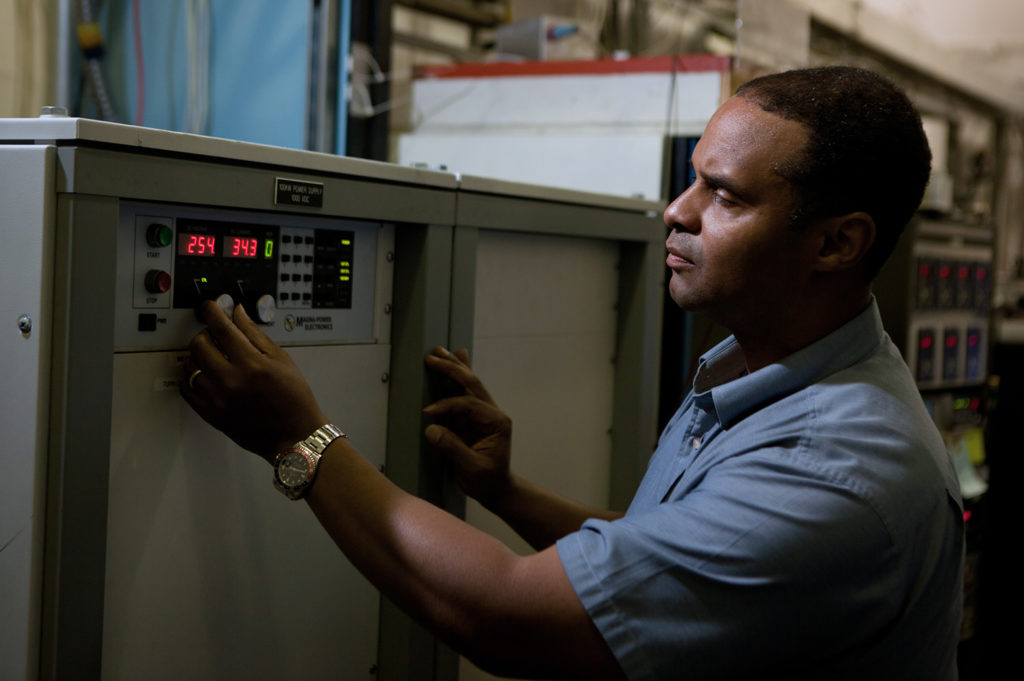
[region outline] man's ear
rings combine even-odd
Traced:
[[[839,271],[849,269],[857,265],[863,258],[874,242],[876,233],[876,226],[871,216],[863,211],[825,219],[816,225],[820,247],[816,256],[816,269],[820,271]]]

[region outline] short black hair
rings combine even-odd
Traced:
[[[803,225],[817,219],[864,211],[876,222],[875,242],[863,260],[866,276],[873,279],[892,252],[901,233],[919,207],[930,175],[931,155],[919,113],[902,90],[887,78],[866,69],[848,66],[827,66],[789,71],[759,77],[741,85],[736,94],[760,106],[764,110],[806,125],[810,139],[789,164],[774,170],[793,184],[799,198],[792,217],[794,225]]]

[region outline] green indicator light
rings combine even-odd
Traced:
[[[273,254],[274,241],[268,239],[265,244],[264,255],[265,258],[271,258]]]
[[[342,245],[347,246],[351,245],[352,244],[351,240],[347,239],[342,239],[341,242]]]
[[[346,268],[343,268],[339,270],[340,275],[341,274],[350,274],[350,269]]]
[[[345,282],[350,281],[350,277],[348,276],[344,276],[344,275],[339,277],[339,280]]]
[[[200,280],[203,283],[208,283],[208,279],[205,277],[201,277]]]
[[[350,266],[350,262],[348,261],[341,261],[340,264],[341,267],[348,267]]]
[[[164,225],[159,231],[158,238],[161,247],[165,247],[171,244],[173,240],[173,230],[168,226]]]
[[[162,223],[152,223],[147,227],[145,238],[148,245],[155,248],[161,248],[169,246],[174,241],[174,233],[171,227]]]

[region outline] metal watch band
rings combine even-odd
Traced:
[[[347,438],[346,434],[334,425],[328,423],[315,430],[309,437],[297,444],[304,445],[319,455],[323,452],[329,444],[339,437]]]

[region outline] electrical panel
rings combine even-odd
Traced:
[[[182,347],[196,330],[196,311],[203,300],[216,300],[228,311],[237,303],[279,344],[364,341],[373,338],[374,277],[378,269],[378,239],[391,232],[380,222],[162,204],[122,202],[118,244],[118,277],[123,291],[116,309],[115,345],[120,349],[148,347]]]
[[[921,391],[981,385],[987,380],[990,334],[989,314],[992,289],[993,250],[990,230],[986,228],[926,221],[921,221],[911,227],[873,287],[888,331],[901,349]]]

